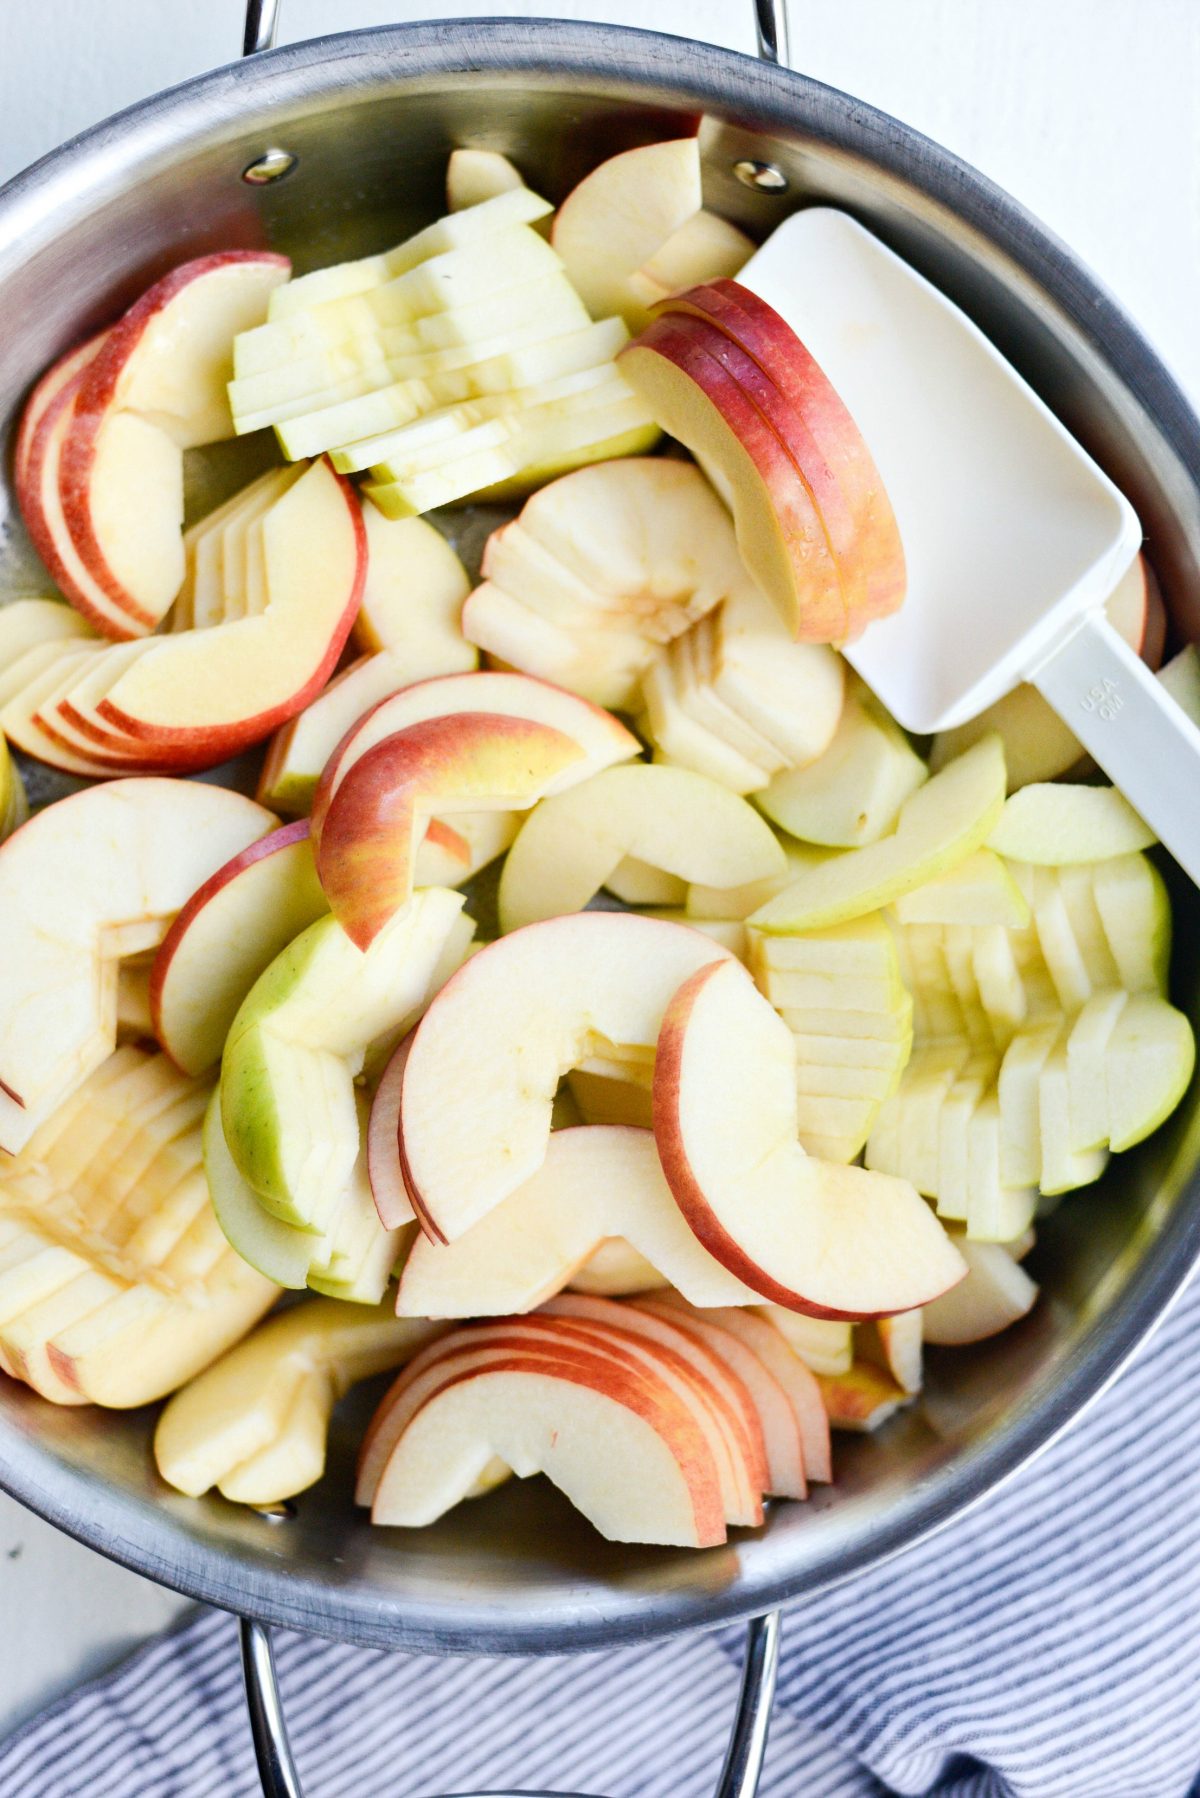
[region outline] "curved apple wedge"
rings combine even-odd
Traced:
[[[154,1437],[154,1456],[160,1475],[175,1489],[195,1498],[216,1487],[229,1500],[259,1507],[280,1502],[313,1485],[324,1472],[328,1428],[333,1406],[356,1383],[403,1364],[446,1329],[443,1325],[395,1318],[389,1306],[371,1308],[318,1298],[268,1320],[172,1397],[159,1418]]]
[[[403,1035],[464,954],[473,926],[462,917],[463,895],[442,889],[424,888],[364,955],[331,917],[320,918],[278,955],[248,993],[230,1029],[223,1056],[220,1091],[224,1133],[232,1158],[267,1210],[286,1223],[317,1232],[328,1228],[358,1157],[361,1134],[353,1084],[369,1056],[381,1056]]]
[[[204,879],[277,823],[273,815],[235,792],[204,784],[146,777],[93,787],[46,807],[0,848],[0,914],[7,942],[0,978],[0,1145],[15,1154],[52,1110],[110,1055],[115,1044],[118,965],[121,958],[156,947],[174,917]]]
[[[795,1049],[790,1031],[737,963],[700,969],[679,988],[665,1013],[655,1066],[655,1133],[664,1172],[687,1221],[713,1256],[773,1302],[816,1316],[854,1318],[890,1315],[925,1303],[952,1287],[965,1273],[964,1263],[930,1209],[907,1182],[809,1158],[798,1142]]]
[[[689,1230],[663,1177],[652,1132],[629,1127],[598,1125],[557,1130],[551,1137],[541,1169],[456,1241],[442,1246],[418,1236],[404,1266],[397,1296],[397,1314],[414,1317],[486,1316],[531,1311],[566,1286],[608,1238],[622,1237],[671,1283],[700,1306],[754,1304],[757,1295],[711,1258]]]
[[[448,1242],[460,1236],[539,1169],[547,1153],[554,1096],[561,1076],[596,1051],[598,1038],[618,1047],[653,1051],[665,1009],[682,982],[698,968],[729,957],[718,945],[685,927],[623,913],[586,912],[539,923],[490,944],[470,959],[429,1008],[413,1040],[403,1078],[399,1134],[400,1161],[410,1198],[428,1236]]]
[[[543,796],[549,787],[584,756],[578,744],[562,732],[528,720],[478,713],[426,720],[388,738],[355,763],[339,787],[326,814],[317,851],[317,871],[332,912],[351,941],[365,952],[410,898],[414,889],[417,852],[433,812],[525,809]]]
[[[524,823],[506,859],[499,891],[500,921],[505,932],[547,918],[582,910],[629,856],[687,882],[726,889],[784,874],[787,858],[769,826],[746,801],[704,776],[687,769],[640,763],[606,770],[567,792],[542,801]]]
[[[305,819],[271,832],[228,862],[198,888],[176,918],[158,950],[150,981],[150,1006],[154,1032],[162,1046],[183,1071],[198,1076],[216,1064],[239,1006],[261,973],[295,937],[329,909],[317,878]]]
[[[564,200],[555,217],[551,242],[561,257],[569,278],[595,318],[627,310],[636,317],[641,309],[628,283],[703,207],[698,139],[690,136],[635,147],[611,157],[592,169]]]
[[[363,713],[334,748],[313,799],[311,817],[314,841],[319,846],[327,813],[342,783],[357,762],[389,738],[418,724],[469,714],[486,714],[543,726],[571,738],[581,753],[575,761],[567,762],[550,791],[562,790],[616,763],[633,759],[641,750],[637,739],[608,711],[550,683],[521,674],[489,671],[425,680],[392,694]]]
[[[718,1469],[695,1410],[650,1363],[633,1353],[618,1333],[582,1332],[565,1319],[544,1318],[539,1322],[454,1332],[414,1361],[388,1393],[364,1444],[358,1490],[359,1503],[370,1504],[374,1523],[412,1527],[431,1522],[470,1494],[497,1461],[521,1478],[544,1472],[599,1532],[610,1540],[701,1547],[725,1542],[724,1506]]]

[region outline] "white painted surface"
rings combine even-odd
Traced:
[[[1200,6],[1190,0],[903,0],[792,0],[793,62],[808,73],[881,106],[943,142],[1007,187],[1087,259],[1144,327],[1200,405],[1200,341],[1194,323],[1200,276]],[[240,47],[242,0],[204,0],[200,5],[134,0],[0,0],[0,178],[5,178],[76,131],[148,93],[233,57]],[[97,1669],[176,1612],[180,1602],[79,1548],[0,1497],[0,1734],[72,1682]],[[462,6],[434,0],[284,0],[283,39],[405,19],[533,12],[681,30],[741,49],[752,48],[750,0],[472,0]]]

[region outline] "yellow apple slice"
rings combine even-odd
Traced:
[[[854,1325],[846,1321],[812,1318],[776,1305],[764,1305],[755,1309],[774,1326],[800,1359],[816,1374],[835,1375],[849,1372],[853,1358]]]
[[[832,741],[816,759],[777,775],[756,801],[773,822],[800,839],[833,847],[856,848],[877,841],[895,829],[901,807],[927,778],[927,768],[896,724],[859,693],[849,693]]]
[[[353,1384],[402,1364],[444,1331],[436,1324],[396,1319],[389,1307],[369,1308],[318,1298],[272,1318],[173,1396],[160,1417],[153,1442],[159,1474],[175,1489],[196,1498],[215,1487],[233,1501],[259,1506],[277,1503],[312,1485],[324,1472],[326,1441],[332,1407]]]
[[[629,278],[646,265],[702,207],[699,150],[695,136],[636,147],[602,162],[571,191],[556,213],[551,239],[571,281],[595,318],[626,310],[630,305]],[[644,302],[635,299],[631,308],[636,318]]]
[[[953,1285],[964,1269],[947,1236],[913,1188],[903,1181],[818,1161],[806,1155],[798,1140],[795,1053],[791,1034],[736,963],[700,969],[679,988],[665,1014],[655,1067],[655,1132],[666,1178],[692,1228],[715,1257],[769,1300],[815,1316],[852,1317],[887,1315],[909,1309]]]
[[[925,1338],[931,1343],[954,1346],[985,1340],[1012,1326],[1032,1310],[1040,1289],[1019,1264],[1005,1245],[960,1239],[958,1245],[969,1272],[961,1284],[925,1307],[922,1314]]]
[[[952,868],[988,841],[1004,807],[1005,779],[1003,749],[997,736],[983,739],[921,787],[901,807],[895,833],[874,843],[832,858],[815,867],[753,914],[751,922],[764,932],[783,933],[816,928],[879,909]]]
[[[623,1297],[661,1289],[666,1283],[664,1277],[639,1253],[621,1238],[611,1238],[600,1244],[580,1269],[576,1270],[569,1284],[569,1290],[590,1296]]]
[[[238,794],[209,785],[154,779],[136,779],[87,789],[44,809],[0,849],[0,916],[5,920],[9,947],[0,976],[0,1140],[11,1154],[20,1149],[40,1122],[111,1053],[115,1043],[117,970],[119,959],[157,946],[175,915],[202,881],[276,822],[273,815]]]
[[[818,1381],[831,1428],[859,1433],[872,1433],[912,1399],[888,1373],[866,1361],[855,1361],[847,1373],[829,1376],[818,1375]]]
[[[501,879],[499,900],[502,929],[510,931],[545,918],[582,910],[629,855],[682,880],[729,888],[782,873],[786,865],[782,849],[768,826],[744,800],[689,770],[642,764],[607,769],[567,792],[541,802],[526,820],[508,855]]]
[[[367,652],[387,650],[396,656],[408,683],[437,675],[471,671],[478,664],[478,653],[462,636],[460,622],[462,606],[470,590],[470,582],[460,560],[442,534],[422,520],[388,520],[370,503],[363,510],[368,552],[367,575],[353,635],[360,648]]]
[[[496,151],[463,147],[452,151],[447,164],[447,204],[451,213],[475,206],[501,193],[524,187],[525,183],[519,172],[509,159]]]
[[[894,903],[894,914],[899,924],[922,924],[1023,927],[1031,921],[1030,903],[1001,858],[993,850],[981,849],[923,886],[900,896]]]
[[[612,1044],[653,1052],[666,1004],[689,973],[728,954],[696,932],[633,914],[585,912],[532,925],[485,947],[468,962],[429,1009],[414,1039],[404,1076],[400,1122],[400,1158],[409,1194],[429,1235],[452,1242],[537,1171],[546,1156],[553,1099],[560,1077],[592,1054],[597,1034]]]
[[[1158,840],[1121,793],[1113,788],[1048,783],[1027,785],[1011,796],[989,837],[990,846],[1010,860],[1053,866],[1083,862],[1097,862],[1146,849]]]
[[[735,226],[704,207],[686,219],[642,266],[627,278],[626,320],[637,329],[649,318],[651,308],[670,296],[697,284],[735,276],[754,251],[754,242]]]
[[[709,1256],[689,1230],[663,1178],[651,1131],[617,1126],[593,1125],[554,1132],[540,1170],[457,1240],[443,1246],[418,1237],[402,1272],[397,1301],[398,1315],[414,1317],[482,1316],[531,1311],[569,1283],[606,1239],[620,1236],[666,1279],[699,1305],[750,1303],[755,1295]]]

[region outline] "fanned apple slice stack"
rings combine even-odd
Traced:
[[[662,301],[650,326],[619,356],[619,365],[660,424],[692,452],[731,506],[744,562],[797,637],[813,642],[842,643],[857,636],[869,621],[895,611],[903,601],[906,583],[904,552],[888,497],[867,445],[836,392],[786,320],[748,289],[725,278]]]
[[[229,1247],[212,1210],[203,1164],[200,1129],[209,1088],[180,1074],[161,1056],[130,1045],[120,1049],[36,1131],[0,1177],[0,1365],[57,1403],[137,1406],[171,1391],[239,1339],[273,1303],[279,1289]]]
[[[709,1546],[725,1541],[727,1526],[761,1523],[764,1495],[805,1497],[809,1481],[829,1478],[829,1431],[815,1379],[769,1323],[734,1312],[719,1311],[717,1322],[677,1301],[624,1304],[566,1293],[536,1313],[453,1331],[411,1361],[381,1404],[362,1447],[357,1495],[377,1523],[414,1526],[432,1520],[503,1470],[524,1478],[542,1471],[609,1538]]]
[[[112,638],[131,638],[152,631],[172,604],[183,582],[183,450],[228,438],[234,431],[225,389],[231,370],[234,337],[265,319],[270,292],[290,273],[288,260],[266,252],[234,250],[216,253],[179,266],[153,285],[111,329],[62,358],[43,379],[28,402],[18,442],[16,470],[18,501],[36,547],[61,590],[100,633]]]
[[[358,498],[324,463],[266,476],[216,515],[192,544],[183,605],[189,628],[127,644],[67,639],[31,649],[11,667],[2,691],[0,723],[19,748],[67,772],[95,776],[207,768],[259,740],[317,695],[336,663],[356,615],[365,577],[366,541]]]

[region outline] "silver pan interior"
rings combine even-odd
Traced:
[[[0,417],[9,417],[46,362],[116,311],[166,266],[215,246],[271,244],[307,267],[386,246],[440,211],[445,155],[458,143],[506,150],[552,198],[613,150],[701,122],[709,204],[762,234],[789,208],[818,200],[848,207],[969,310],[1136,502],[1180,629],[1200,600],[1200,426],[1138,333],[1065,250],[1007,198],[938,147],[846,96],[742,57],[655,35],[552,23],[471,22],[337,36],[218,71],[121,115],[40,164],[0,197]],[[924,1403],[871,1439],[841,1439],[836,1487],[803,1506],[780,1506],[764,1528],[702,1555],[618,1548],[602,1543],[547,1490],[512,1486],[412,1535],[372,1530],[350,1504],[353,1449],[370,1394],[339,1417],[329,1477],[280,1525],[217,1500],[187,1501],[158,1484],[147,1452],[152,1416],[61,1411],[0,1380],[0,1484],[64,1529],[155,1579],[210,1602],[281,1623],[369,1643],[449,1652],[582,1649],[720,1621],[796,1596],[897,1551],[986,1492],[1079,1412],[1162,1314],[1200,1249],[1199,1120],[1194,1095],[1168,1128],[1045,1224],[1035,1259],[1045,1298],[1024,1326],[982,1348],[934,1356]],[[1179,884],[1175,994],[1197,1008],[1196,895]],[[9,490],[0,495],[0,585],[28,590],[31,564]],[[240,173],[272,145],[299,156],[298,168],[278,185],[250,187]],[[774,162],[789,178],[785,194],[755,192],[733,176],[742,157]]]

